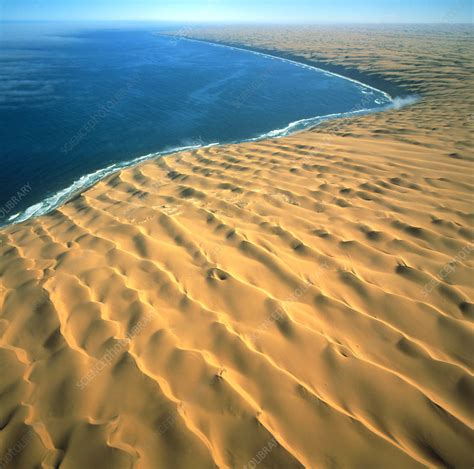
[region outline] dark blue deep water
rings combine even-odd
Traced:
[[[0,26],[0,225],[43,213],[106,174],[143,156],[189,146],[232,142],[269,135],[276,136],[316,123],[315,117],[355,112],[386,106],[390,101],[386,94],[355,82],[301,65],[255,53],[200,42],[171,38],[158,34],[159,27],[91,27],[7,23]]]

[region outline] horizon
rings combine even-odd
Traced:
[[[247,24],[432,24],[472,24],[472,5],[470,0],[400,0],[395,4],[387,0],[356,0],[352,2],[345,0],[340,0],[330,5],[316,0],[296,0],[289,6],[285,0],[265,0],[256,6],[249,0],[181,0],[172,4],[164,1],[140,0],[136,2],[104,0],[95,1],[91,0],[73,0],[66,6],[59,0],[4,0],[0,8],[0,22],[150,22],[208,24],[222,23]]]
[[[186,25],[211,25],[216,26],[220,25],[233,26],[258,25],[293,26],[343,26],[348,26],[352,25],[357,26],[393,26],[401,26],[405,25],[412,26],[420,25],[445,26],[474,26],[472,22],[465,21],[455,22],[406,22],[408,21],[393,22],[359,21],[361,22],[339,21],[294,21],[271,21],[249,20],[245,21],[217,20],[186,21],[166,20],[158,19],[154,20],[136,19],[78,19],[74,20],[64,19],[53,20],[43,19],[6,19],[0,18],[0,23],[33,23],[80,24],[104,23],[141,24],[160,24],[173,26]]]

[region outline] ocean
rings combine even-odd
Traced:
[[[129,25],[14,23],[0,23],[0,227],[48,212],[106,175],[142,160],[181,149],[279,136],[314,125],[322,119],[383,109],[391,104],[391,98],[385,93],[355,81],[295,62],[235,48],[164,35],[161,25]]]

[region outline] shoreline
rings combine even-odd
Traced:
[[[289,53],[276,49],[268,49],[257,47],[251,47],[239,43],[201,39],[184,36],[180,36],[167,33],[156,32],[155,34],[177,39],[178,40],[186,40],[200,42],[225,47],[230,47],[239,50],[246,51],[280,59],[298,64],[307,66],[343,78],[384,93],[389,96],[392,100],[397,97],[404,97],[400,95],[415,94],[414,90],[410,90],[410,84],[408,81],[401,84],[397,84],[390,81],[384,77],[378,74],[370,74],[357,69],[319,60],[310,60],[298,55]]]
[[[107,177],[125,169],[134,167],[144,162],[189,150],[195,150],[215,146],[221,146],[268,140],[286,137],[296,133],[305,131],[330,121],[386,111],[392,109],[396,104],[397,96],[392,95],[387,91],[363,82],[349,76],[344,75],[316,66],[309,61],[301,60],[295,60],[295,56],[287,56],[268,53],[258,48],[242,47],[229,44],[177,36],[179,40],[183,40],[199,42],[220,47],[226,47],[267,57],[274,58],[290,63],[296,66],[302,66],[350,81],[383,94],[389,103],[379,108],[365,108],[343,113],[337,113],[311,117],[288,123],[286,127],[279,129],[273,129],[257,137],[227,142],[217,142],[209,144],[186,147],[180,147],[170,150],[165,150],[139,156],[123,162],[118,162],[82,176],[71,184],[25,209],[10,216],[4,223],[0,222],[0,230],[41,216],[46,215],[79,195]],[[169,37],[177,37],[169,34],[156,32],[151,34]]]
[[[326,73],[350,81],[379,92],[385,95],[386,98],[392,100],[396,97],[388,91],[357,79],[350,75],[350,70],[343,67],[340,67],[342,71],[346,71],[346,74],[339,73],[335,71],[332,71],[327,68],[320,67],[313,62],[297,56],[290,54],[272,52],[264,49],[247,47],[245,46],[222,42],[197,39],[184,36],[175,36],[164,33],[153,33],[156,35],[161,35],[172,38],[174,37],[180,40],[184,40],[203,43],[217,46],[231,48],[236,50],[250,52],[254,54],[278,59],[299,66],[304,66],[320,72]],[[362,73],[361,76],[366,77]]]

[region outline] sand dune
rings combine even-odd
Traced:
[[[0,291],[0,467],[207,468],[213,467],[310,468],[473,467],[474,260],[473,161],[471,152],[472,99],[469,93],[472,64],[467,58],[473,35],[462,32],[419,31],[335,29],[333,38],[322,41],[324,30],[263,30],[203,29],[196,37],[288,51],[295,55],[370,70],[424,97],[418,104],[398,110],[339,121],[281,139],[201,149],[157,159],[108,177],[51,214],[0,231]]]

